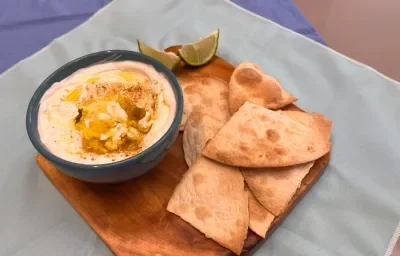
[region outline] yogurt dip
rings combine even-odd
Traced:
[[[53,154],[67,161],[86,164],[103,164],[119,161],[135,155],[149,147],[162,137],[172,124],[176,111],[176,100],[171,85],[167,79],[150,65],[141,62],[129,61],[123,61],[95,65],[90,67],[79,70],[63,80],[52,85],[43,96],[40,102],[38,117],[38,129],[41,141]]]

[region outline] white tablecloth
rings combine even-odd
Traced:
[[[137,50],[136,39],[140,38],[151,45],[160,48],[193,41],[217,28],[221,28],[219,55],[234,64],[247,60],[256,62],[268,73],[279,78],[286,89],[299,98],[298,104],[304,109],[323,113],[334,122],[332,159],[326,173],[255,255],[353,255],[383,255],[387,247],[400,218],[400,85],[370,68],[355,62],[323,46],[241,9],[227,1],[219,0],[115,0],[87,22],[53,42],[49,46],[13,67],[0,76],[0,255],[58,256],[69,255],[111,255],[110,251],[51,184],[35,164],[35,150],[31,145],[25,131],[25,112],[30,98],[37,87],[50,73],[63,64],[75,58],[91,52],[108,49],[122,49]]]

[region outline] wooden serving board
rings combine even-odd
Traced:
[[[93,184],[80,181],[61,172],[54,167],[41,155],[37,155],[37,163],[55,186],[116,255],[153,256],[195,256],[199,255],[225,256],[234,254],[207,237],[177,216],[166,211],[167,204],[174,189],[188,168],[184,160],[182,145],[182,134],[179,135],[175,143],[163,161],[154,169],[142,176],[128,182],[117,184]],[[267,235],[269,236],[316,181],[323,172],[329,161],[329,153],[317,161],[309,173],[304,179],[301,186],[285,211],[275,219]],[[202,68],[189,68],[182,65],[176,71],[177,76],[190,74],[208,74],[216,76],[228,81],[235,67],[220,58],[215,57],[212,62]],[[248,236],[243,249],[242,255],[250,255],[253,248],[262,243],[263,239],[249,230]],[[176,51],[179,47],[170,47],[167,51]],[[289,109],[299,109],[292,105]]]

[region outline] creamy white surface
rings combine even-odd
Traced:
[[[155,120],[149,133],[145,135],[143,143],[142,151],[149,147],[162,137],[171,125],[176,112],[176,102],[174,93],[170,84],[163,74],[158,72],[151,66],[140,62],[128,61],[123,61],[96,65],[79,70],[65,79],[52,85],[46,92],[41,99],[38,117],[38,128],[41,140],[52,153],[63,159],[73,162],[88,164],[101,164],[119,161],[128,158],[124,153],[119,153],[111,155],[106,155],[89,153],[85,153],[86,159],[82,158],[80,153],[83,153],[80,132],[75,129],[71,124],[78,113],[78,109],[73,102],[68,102],[61,100],[67,95],[76,87],[93,77],[100,77],[100,80],[109,82],[123,80],[123,78],[117,76],[114,72],[127,71],[136,71],[142,72],[148,76],[152,82],[152,90],[158,94],[159,105],[158,112],[158,116]]]

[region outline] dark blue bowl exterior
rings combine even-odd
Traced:
[[[90,54],[69,62],[57,70],[46,79],[38,88],[35,92],[29,104],[26,117],[26,127],[28,135],[33,145],[37,150],[41,154],[48,160],[58,169],[69,175],[81,180],[98,183],[113,183],[125,181],[140,176],[155,167],[164,157],[175,141],[178,134],[183,111],[183,94],[180,86],[174,74],[165,66],[158,61],[150,57],[137,52],[121,50],[111,50]],[[127,159],[113,163],[97,165],[87,165],[70,162],[62,159],[52,154],[41,141],[38,130],[38,112],[40,104],[40,100],[44,93],[56,82],[60,81],[69,76],[78,70],[107,60],[118,61],[128,60],[137,61],[152,65],[157,71],[163,73],[171,85],[175,95],[177,106],[176,115],[171,126],[161,139],[147,149],[137,155]]]

